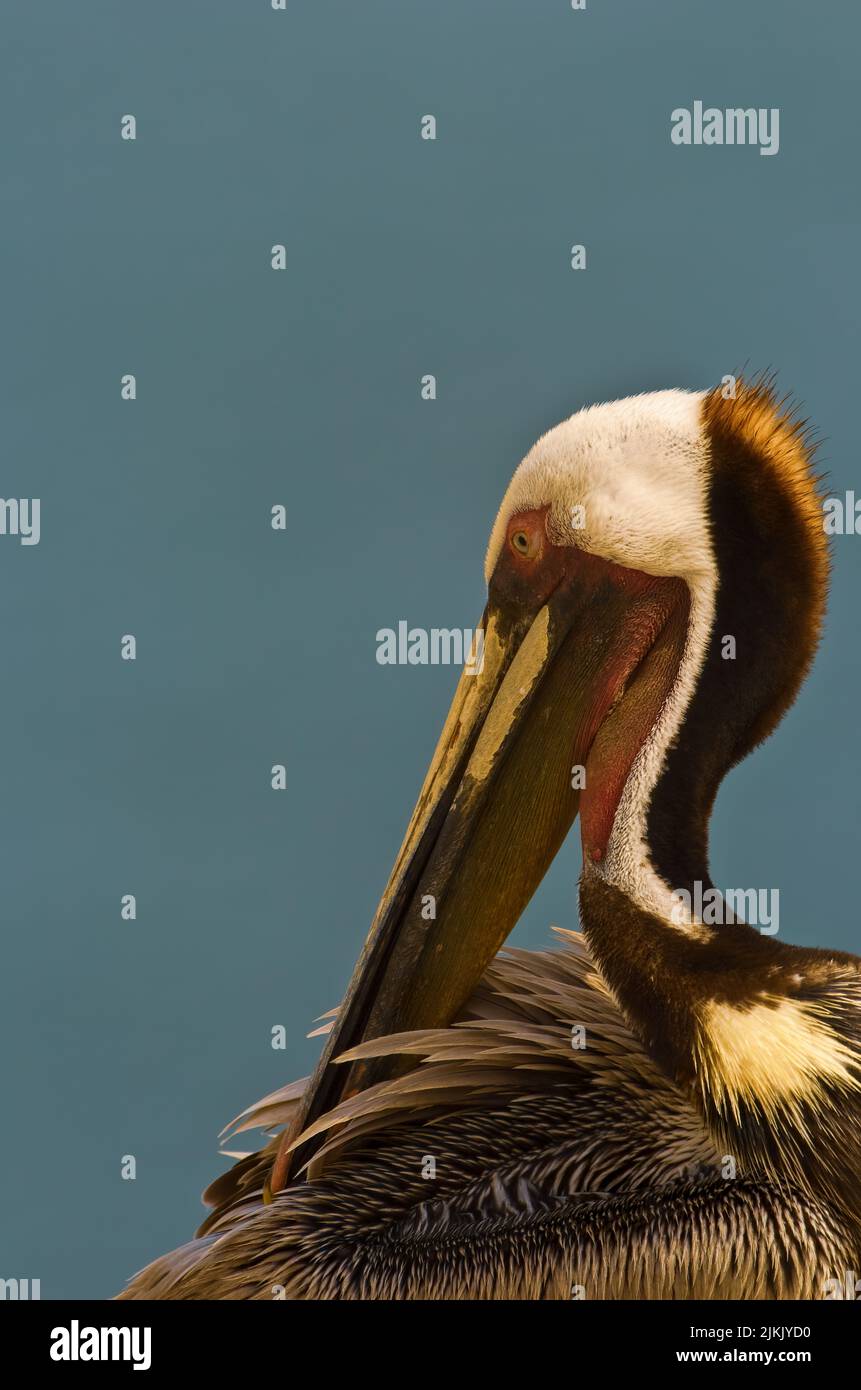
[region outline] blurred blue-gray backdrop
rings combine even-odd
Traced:
[[[457,676],[451,668],[377,666],[375,632],[404,618],[423,627],[474,624],[483,606],[482,549],[512,467],[538,434],[584,403],[670,385],[704,387],[740,366],[777,367],[826,438],[822,456],[837,492],[858,485],[859,185],[857,175],[858,14],[840,1],[590,0],[582,13],[560,0],[292,0],[282,13],[261,0],[4,0],[2,18],[2,496],[42,499],[42,540],[34,547],[0,536],[2,631],[3,1150],[0,1278],[41,1278],[43,1297],[111,1295],[147,1259],[187,1238],[199,1218],[198,1193],[218,1169],[216,1130],[243,1105],[311,1067],[318,1050],[304,1028],[339,998],[388,872]],[[838,537],[830,619],[816,672],[778,735],[728,781],[716,809],[712,859],[717,884],[779,886],[782,936],[857,950],[861,537]],[[695,102],[781,108],[780,151],[672,146],[669,113]],[[546,943],[551,922],[576,923],[576,832],[517,929],[520,943]],[[270,767],[287,764],[287,793],[270,790]],[[569,268],[571,243],[587,245],[587,271]],[[287,272],[270,269],[272,244],[287,244]],[[272,1051],[270,1028],[288,1026],[289,1051]],[[137,375],[138,400],[120,400],[122,374]],[[124,633],[137,636],[137,662],[119,660]],[[268,524],[274,503],[289,509],[285,534]],[[423,374],[437,375],[437,401],[419,398]],[[124,893],[137,895],[137,921],[120,920]],[[137,141],[120,140],[122,115],[137,117]],[[437,116],[437,141],[419,139],[424,114]],[[122,1155],[137,1157],[137,1181],[121,1180]]]

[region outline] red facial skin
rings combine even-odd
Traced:
[[[574,546],[555,545],[546,534],[547,507],[514,514],[506,526],[505,541],[490,583],[491,602],[511,611],[536,613],[551,597],[570,608],[574,646],[569,655],[586,674],[586,689],[578,691],[572,708],[559,714],[571,720],[572,764],[585,765],[585,786],[580,799],[581,834],[584,858],[596,864],[604,857],[624,787],[638,753],[651,732],[677,676],[687,632],[689,593],[684,581],[625,568]]]

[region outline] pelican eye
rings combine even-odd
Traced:
[[[510,544],[515,553],[522,558],[533,558],[537,553],[539,548],[537,539],[524,529],[518,528],[510,534]]]

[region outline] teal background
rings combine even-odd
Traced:
[[[858,346],[857,11],[836,0],[598,1],[576,14],[565,0],[289,0],[286,14],[259,0],[4,0],[0,17],[3,241],[2,496],[42,498],[42,543],[0,538],[3,968],[0,1001],[3,1059],[0,1278],[41,1278],[43,1297],[109,1297],[146,1260],[188,1238],[199,1218],[198,1192],[218,1170],[216,1131],[245,1104],[311,1067],[320,1043],[303,1038],[312,1018],[338,1001],[386,878],[457,677],[451,668],[377,666],[374,634],[383,625],[472,626],[483,608],[482,551],[512,468],[538,434],[584,403],[667,386],[705,386],[741,366],[776,367],[825,437],[821,456],[836,491],[858,488]],[[861,538],[837,538],[831,615],[817,668],[781,731],[725,785],[713,821],[713,876],[719,885],[779,887],[783,938],[857,950]],[[695,101],[781,108],[781,152],[672,146],[669,112]],[[574,833],[516,931],[519,943],[546,944],[550,923],[575,924],[579,847]],[[269,790],[274,762],[288,765],[288,792]],[[137,894],[138,921],[120,921],[121,894]],[[288,245],[287,272],[268,268],[274,242]],[[587,272],[568,268],[573,242],[588,247]],[[420,400],[419,377],[437,375],[438,401]],[[122,114],[138,117],[137,143],[119,139]],[[288,532],[272,533],[269,509],[288,506]],[[136,664],[118,657],[123,633],[138,637]],[[418,138],[423,114],[437,115],[437,143]],[[120,401],[124,372],[138,376],[138,401]],[[289,1052],[271,1050],[270,1028],[288,1027]],[[121,1156],[136,1155],[137,1181],[120,1180]]]

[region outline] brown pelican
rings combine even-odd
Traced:
[[[585,409],[542,436],[515,472],[489,539],[482,670],[463,675],[389,883],[314,1078],[269,1096],[240,1116],[233,1129],[270,1128],[273,1140],[216,1180],[204,1197],[214,1209],[195,1239],[138,1274],[122,1298],[375,1299],[821,1297],[861,1261],[861,961],[843,952],[787,946],[743,923],[679,909],[710,891],[706,846],[711,808],[722,776],[772,731],[800,688],[820,636],[829,565],[808,433],[766,380],[710,392],[662,391]],[[497,954],[580,810],[582,839],[581,932],[561,932],[561,950]]]

